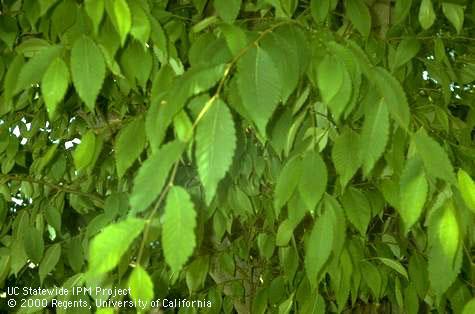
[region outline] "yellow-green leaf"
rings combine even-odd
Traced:
[[[25,89],[29,88],[33,84],[40,82],[43,75],[50,65],[53,60],[59,55],[62,49],[60,46],[51,46],[41,50],[38,54],[34,55],[22,68],[17,78],[15,93],[17,93]]]
[[[360,159],[353,155],[354,153],[359,151],[359,143],[360,139],[359,135],[347,127],[335,140],[332,152],[332,159],[335,166],[336,170],[340,177],[340,182],[343,188],[345,187],[350,180],[355,174],[361,164]]]
[[[363,172],[367,177],[376,163],[384,153],[389,137],[389,115],[386,103],[379,101],[376,105],[375,103],[376,108],[372,107],[366,115],[360,141],[360,150],[361,162],[363,166]]]
[[[311,12],[313,19],[318,23],[323,23],[326,19],[329,13],[330,9],[330,4],[331,0],[311,0],[310,4]]]
[[[44,75],[41,82],[41,89],[43,97],[45,101],[48,114],[50,118],[54,118],[56,114],[56,110],[59,103],[63,98],[67,90],[68,85],[69,81],[69,72],[67,66],[64,61],[60,58],[56,58],[49,66]]]
[[[439,296],[446,292],[455,280],[460,271],[462,256],[460,237],[461,232],[456,213],[456,210],[451,200],[450,200],[429,217],[429,254],[428,267],[430,284],[435,293]]]
[[[159,195],[172,168],[174,163],[178,161],[185,147],[186,146],[178,141],[174,141],[165,145],[159,150],[151,155],[141,166],[134,180],[134,184],[130,199],[130,204],[132,209],[132,213],[139,213],[147,209]]]
[[[468,173],[466,172],[462,169],[460,169],[458,173],[458,185],[463,199],[464,199],[465,203],[468,207],[470,209],[475,213],[475,183]]]
[[[109,271],[116,267],[122,256],[129,248],[129,247],[142,231],[145,224],[145,220],[134,218],[130,218],[108,226],[100,233],[91,240],[89,247],[89,273],[93,278]]]
[[[302,163],[299,157],[296,157],[291,159],[285,164],[280,173],[277,180],[274,192],[274,204],[275,210],[279,211],[291,197],[298,185],[303,171]]]
[[[138,303],[139,299],[143,304],[149,305],[153,299],[154,295],[154,288],[152,280],[148,274],[146,270],[145,270],[139,265],[137,265],[132,272],[129,278],[130,295],[132,300]]]
[[[309,210],[313,210],[322,197],[325,191],[326,191],[328,174],[325,163],[319,154],[315,152],[308,152],[303,158],[301,162],[302,172],[299,183],[298,188],[302,198]]]
[[[342,204],[345,212],[348,219],[355,228],[359,231],[361,235],[365,236],[371,217],[371,206],[365,194],[361,191],[353,187],[349,187],[345,192],[342,197]]]
[[[120,37],[121,45],[123,46],[130,30],[132,25],[132,19],[130,10],[128,4],[126,0],[106,0],[106,9],[107,13],[111,20],[116,30]]]
[[[385,69],[381,67],[376,67],[369,73],[371,73],[368,79],[373,80],[383,99],[383,103],[387,105],[389,111],[393,117],[394,120],[404,129],[408,129],[410,118],[410,114],[409,105],[404,90],[399,82]]]
[[[399,211],[404,224],[405,233],[415,224],[421,215],[427,197],[428,189],[428,184],[426,180],[422,163],[419,159],[414,158],[408,160],[400,179],[400,198],[399,202],[400,206]]]
[[[414,140],[418,156],[422,159],[423,162],[428,175],[444,180],[452,184],[456,184],[457,181],[450,161],[446,152],[432,137],[428,136],[424,129],[421,128],[414,136]]]
[[[459,5],[457,4],[444,2],[443,4],[442,2],[442,10],[444,14],[454,27],[456,30],[459,34],[463,26],[464,20],[464,12],[465,10],[463,5]]]
[[[97,34],[99,29],[100,24],[103,18],[105,5],[104,0],[85,0],[85,9],[87,14],[91,20],[92,21],[95,34]]]
[[[99,94],[101,88],[105,77],[105,65],[104,58],[101,51],[97,46],[92,39],[86,36],[81,36],[74,44],[71,53],[71,73],[73,83],[80,97],[91,111],[94,110],[96,99]]]
[[[142,45],[144,49],[146,49],[145,45],[150,37],[151,29],[151,23],[146,13],[138,1],[129,2],[132,19],[131,29],[130,30],[130,34],[139,41]]]
[[[423,29],[427,30],[428,29],[432,26],[436,18],[436,15],[433,7],[432,0],[422,0],[419,11],[419,22]]]
[[[119,133],[115,145],[115,155],[117,171],[119,177],[123,176],[127,169],[131,167],[134,162],[139,156],[145,147],[146,141],[144,119],[140,117],[127,124]]]
[[[463,309],[463,310],[462,314],[470,314],[475,313],[475,298],[473,298],[468,302],[466,303]]]
[[[306,273],[312,287],[316,287],[318,284],[320,273],[324,265],[330,256],[333,246],[334,229],[333,227],[336,219],[332,211],[328,207],[318,219],[317,217],[307,242],[306,247],[305,261],[304,261]]]
[[[268,122],[276,108],[279,102],[281,95],[282,84],[278,69],[268,52],[258,46],[250,50],[242,57],[238,63],[238,87],[242,100],[244,106],[262,135],[266,136],[266,127]]]
[[[338,120],[348,104],[352,95],[352,83],[350,74],[344,62],[332,55],[327,55],[319,65],[317,73],[317,80],[320,93],[323,101],[330,109],[336,120]]]
[[[89,166],[93,160],[95,150],[96,142],[96,137],[93,131],[89,129],[89,131],[85,133],[81,139],[81,143],[77,146],[73,154],[73,157],[75,168],[79,171]]]
[[[413,37],[405,38],[399,43],[396,52],[395,59],[393,67],[395,69],[405,64],[415,57],[418,53],[420,49],[421,45],[419,40]]]
[[[231,24],[234,22],[238,15],[240,10],[242,0],[214,0],[214,6],[219,17],[224,21]]]
[[[231,165],[236,145],[236,138],[233,119],[231,113],[224,102],[221,99],[213,100],[207,103],[211,105],[203,118],[199,123],[196,134],[196,148],[195,153],[200,179],[205,189],[206,202],[210,204],[214,197],[218,184],[223,178]]]
[[[346,6],[346,13],[348,17],[351,21],[357,30],[366,38],[369,36],[371,29],[371,15],[369,10],[364,0],[348,0],[345,2]]]
[[[168,193],[163,219],[162,238],[162,244],[164,256],[166,262],[174,273],[178,273],[182,268],[192,254],[196,244],[196,237],[194,231],[196,224],[196,213],[192,202],[186,190],[177,186],[173,186]]]
[[[43,282],[45,277],[54,269],[60,258],[61,254],[61,244],[57,243],[51,246],[47,249],[41,262],[39,268],[39,272],[40,282]]]
[[[407,271],[402,265],[399,261],[393,260],[388,258],[378,257],[378,258],[382,263],[391,268],[397,272],[401,275],[407,280],[409,280],[408,274]]]

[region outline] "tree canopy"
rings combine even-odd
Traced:
[[[73,309],[79,313],[136,311],[132,305],[126,309],[112,302],[142,300],[150,312],[209,313],[420,313],[475,313],[475,260],[475,2],[461,0],[1,0],[0,5],[0,271],[1,300],[17,300],[16,311],[27,313],[46,311],[70,312],[51,300],[84,302],[87,306]],[[7,287],[41,287],[53,291],[47,296],[30,296],[26,307],[19,306],[24,295],[10,295]],[[111,296],[98,293],[94,287],[130,289],[128,294]],[[86,293],[62,295],[53,288],[94,288]],[[203,300],[203,306],[187,306],[185,300]],[[155,300],[174,300],[179,303],[151,303]],[[10,303],[0,306],[2,311],[12,311]]]

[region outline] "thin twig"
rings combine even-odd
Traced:
[[[38,179],[33,178],[29,176],[15,175],[8,175],[0,174],[0,179],[4,179],[12,181],[23,181],[28,182],[34,184],[45,185],[50,187],[56,190],[78,195],[88,197],[102,205],[104,204],[103,200],[97,195],[75,189],[69,186],[65,185],[60,185],[49,182],[44,180]]]

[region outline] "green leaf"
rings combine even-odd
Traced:
[[[364,236],[365,234],[371,218],[371,206],[367,198],[364,193],[357,189],[350,187],[346,191],[343,195],[341,201],[347,217],[353,226]]]
[[[54,269],[60,258],[61,254],[61,244],[57,243],[51,246],[47,249],[39,267],[39,272],[40,282],[42,283],[47,275]]]
[[[330,4],[331,0],[311,0],[310,5],[311,10],[311,14],[316,23],[322,24],[327,18],[330,10]]]
[[[73,83],[80,97],[85,103],[88,108],[92,111],[94,111],[96,99],[101,89],[105,76],[105,65],[103,56],[101,51],[90,37],[82,36],[74,43],[71,53],[71,73]]]
[[[383,154],[389,139],[389,116],[386,104],[381,101],[376,104],[376,108],[369,108],[369,109],[366,115],[360,140],[360,150],[361,160],[363,167],[363,171],[367,177],[370,172],[376,163]]]
[[[336,120],[338,120],[341,115],[344,111],[351,97],[352,88],[351,77],[344,63],[337,58],[331,55],[327,55],[319,65],[317,73],[317,80],[320,93],[323,101],[330,109]]]
[[[279,309],[278,313],[281,314],[286,314],[290,313],[293,303],[294,293],[292,293],[288,299],[283,302],[279,305]]]
[[[363,261],[360,263],[361,269],[361,271],[363,275],[363,278],[373,294],[374,298],[378,299],[380,294],[383,282],[382,281],[382,277],[380,272],[376,266],[372,263],[368,261]]]
[[[26,229],[26,233],[23,235],[24,239],[24,245],[25,251],[30,258],[34,262],[38,264],[43,256],[44,250],[44,245],[43,234],[39,230],[32,226]]]
[[[229,24],[224,24],[220,25],[221,32],[222,31],[228,47],[231,52],[234,56],[238,55],[249,43],[246,35],[245,30],[235,25]]]
[[[238,62],[238,78],[237,85],[245,108],[262,135],[266,136],[266,127],[268,122],[276,108],[279,102],[281,95],[282,84],[278,69],[268,52],[258,46],[248,51]]]
[[[475,183],[468,173],[467,173],[462,169],[461,168],[458,172],[458,186],[463,199],[465,203],[471,211],[472,210],[475,214]]]
[[[54,118],[56,114],[57,107],[60,102],[64,97],[69,83],[69,72],[67,66],[64,61],[60,58],[56,58],[50,65],[46,71],[42,79],[41,84],[41,89],[44,100],[46,104],[47,111],[50,118]]]
[[[178,141],[173,142],[165,145],[158,151],[152,154],[141,166],[134,180],[134,184],[131,196],[130,197],[130,204],[132,209],[132,213],[139,213],[147,209],[158,196],[162,190],[172,167],[178,161],[184,150],[185,146],[184,144]]]
[[[442,10],[444,14],[457,31],[457,33],[460,33],[462,29],[464,21],[464,10],[465,12],[464,6],[456,4],[443,2],[445,3],[442,3]]]
[[[227,106],[221,99],[211,99],[209,103],[210,107],[203,118],[199,123],[196,133],[196,148],[195,153],[200,179],[205,189],[206,203],[210,204],[214,197],[218,184],[224,177],[231,165],[236,147],[236,137],[232,115]]]
[[[298,39],[299,38],[298,34],[294,29],[281,27],[274,32],[268,35],[262,40],[261,47],[268,52],[280,72],[279,76],[281,79],[281,100],[285,102],[295,89],[299,81],[300,75],[300,59],[299,50],[304,49]],[[291,35],[294,40],[288,39]]]
[[[32,57],[22,68],[17,78],[15,93],[17,93],[25,89],[29,88],[32,84],[39,83],[43,75],[50,65],[53,60],[61,53],[62,48],[59,46],[50,46],[50,47],[42,49],[39,53]]]
[[[455,209],[452,201],[448,201],[443,207],[439,208],[437,212],[432,214],[429,221],[429,252],[428,267],[430,284],[436,295],[440,296],[445,293],[455,280],[460,271],[462,259],[462,253],[460,239],[460,229],[456,215]]]
[[[276,245],[279,246],[287,246],[293,234],[294,229],[296,224],[292,221],[288,219],[286,219],[279,225],[276,236]]]
[[[462,314],[468,314],[475,313],[475,298],[473,298],[468,302],[466,303],[463,309],[463,310]]]
[[[382,263],[391,268],[397,272],[401,275],[407,280],[409,280],[408,274],[406,269],[404,268],[400,262],[388,258],[378,257],[377,259],[381,261]]]
[[[419,22],[423,29],[426,30],[430,28],[433,24],[436,18],[436,15],[433,7],[432,0],[422,0],[419,11],[418,19],[419,17]]]
[[[413,140],[414,140],[418,156],[422,159],[423,162],[428,175],[444,180],[452,184],[456,184],[457,181],[453,169],[452,165],[446,153],[442,147],[421,128],[418,132],[414,134]]]
[[[227,23],[231,24],[234,22],[238,15],[240,10],[242,0],[214,0],[214,2],[213,3],[217,13],[220,18]]]
[[[120,37],[121,45],[123,46],[130,30],[132,25],[132,19],[130,10],[128,4],[126,0],[106,0],[106,10],[116,30]]]
[[[280,210],[291,197],[298,185],[303,171],[302,163],[299,157],[296,157],[289,160],[282,169],[277,179],[277,180],[274,192],[274,205],[276,211]]]
[[[105,5],[104,0],[85,0],[85,9],[87,14],[91,20],[93,24],[94,34],[98,34],[100,24],[102,20],[104,13],[104,9]]]
[[[428,193],[428,184],[426,180],[422,163],[419,159],[413,158],[407,161],[400,180],[400,198],[399,202],[400,206],[399,211],[404,224],[404,228],[406,233],[417,221],[421,215]]]
[[[128,286],[130,287],[130,296],[132,300],[138,303],[139,299],[143,304],[149,304],[153,300],[154,294],[154,286],[152,280],[148,274],[146,270],[145,270],[139,265],[137,265],[132,272],[129,278]]]
[[[335,166],[337,172],[340,176],[340,183],[342,186],[344,188],[350,180],[353,177],[360,166],[360,158],[355,158],[354,153],[359,151],[359,143],[360,139],[358,134],[346,127],[341,134],[335,140],[332,152],[332,159]]]
[[[40,16],[44,15],[52,5],[53,5],[59,0],[39,0],[41,10],[40,12]]]
[[[316,287],[318,284],[321,274],[320,274],[332,251],[333,245],[334,231],[333,227],[336,219],[333,212],[327,208],[320,217],[317,218],[311,232],[306,247],[305,262],[305,270],[312,287]]]
[[[46,209],[45,213],[45,217],[49,225],[51,225],[56,231],[59,234],[61,230],[61,224],[62,220],[61,219],[61,215],[58,209],[54,206],[50,206]]]
[[[322,197],[325,191],[326,191],[328,175],[325,163],[319,154],[315,152],[308,152],[303,158],[301,162],[302,172],[299,183],[298,188],[302,198],[309,210],[313,210]]]
[[[145,220],[134,218],[130,218],[108,226],[102,230],[99,234],[92,239],[89,246],[89,268],[88,272],[92,277],[96,277],[113,269],[117,266],[123,254],[127,251],[134,240],[141,234],[145,224]]]
[[[121,67],[124,74],[131,84],[135,86],[135,81],[145,90],[152,68],[153,62],[153,58],[150,52],[142,46],[139,42],[134,40],[129,43],[121,55],[120,60]]]
[[[73,238],[72,238],[69,244],[68,253],[67,255],[68,261],[71,267],[76,273],[80,273],[82,268],[84,264],[84,254],[82,244],[82,237],[78,236],[77,236]]]
[[[196,237],[194,231],[196,224],[196,212],[188,194],[183,188],[174,185],[168,193],[163,220],[162,237],[162,244],[165,261],[170,267],[173,273],[178,273],[191,255],[196,245]]]
[[[139,118],[135,119],[120,130],[115,145],[115,154],[117,173],[120,179],[124,175],[127,169],[131,167],[135,160],[138,158],[145,147],[146,141],[144,121],[140,116]]]
[[[413,0],[400,0],[395,2],[394,17],[394,24],[396,25],[402,23],[406,18],[409,15]]]
[[[186,273],[186,283],[190,292],[191,293],[196,292],[203,288],[207,275],[208,277],[210,257],[206,255],[202,256],[196,258],[187,268]],[[229,256],[232,263],[234,262],[233,258],[228,255],[221,255],[224,256]],[[220,259],[220,263],[223,267],[224,265]]]
[[[94,155],[96,143],[96,137],[93,131],[89,129],[89,131],[85,133],[81,139],[81,143],[77,146],[73,154],[74,163],[76,170],[80,171],[88,166],[92,163]]]
[[[346,13],[348,17],[358,31],[366,38],[368,38],[371,30],[371,16],[368,8],[364,0],[347,0],[345,3],[346,9]]]
[[[207,0],[192,0],[193,5],[195,6],[199,14],[201,14],[202,13],[207,2]]]
[[[275,248],[275,242],[274,237],[268,234],[264,233],[260,233],[257,237],[257,245],[259,250],[259,254],[267,260],[270,260],[274,252]]]
[[[414,58],[418,53],[421,47],[420,41],[412,36],[408,38],[404,38],[400,43],[397,48],[393,68],[396,69],[401,66],[405,64]]]
[[[135,1],[131,1],[129,2],[132,19],[132,22],[130,32],[131,35],[139,41],[142,45],[144,49],[146,49],[145,45],[150,38],[151,30],[151,23],[148,16],[139,2]]]
[[[419,254],[416,253],[409,257],[409,262],[408,269],[410,280],[414,285],[416,289],[418,295],[421,299],[426,296],[429,285],[428,275],[427,264],[426,260]]]
[[[213,87],[223,76],[225,69],[225,64],[220,64],[209,67],[201,67],[191,68],[178,79],[174,81],[174,83],[169,89],[165,98],[153,103],[147,115],[147,135],[152,146],[152,150],[159,147],[165,136],[168,127],[175,117],[183,108],[190,97],[201,93]]]
[[[319,294],[312,294],[309,298],[305,298],[302,307],[302,311],[303,313],[316,314],[323,314],[327,313],[326,308],[325,299]]]
[[[24,64],[24,58],[20,55],[16,55],[10,63],[4,79],[3,86],[4,87],[3,92],[3,99],[5,103],[5,106],[10,106],[12,97],[14,96],[17,84],[18,76]],[[2,112],[4,110],[2,107]]]
[[[400,83],[386,70],[380,67],[376,67],[371,72],[369,79],[375,82],[375,84],[383,98],[383,102],[388,106],[389,111],[395,120],[403,129],[407,130],[410,122],[410,112],[409,107],[405,93]]]

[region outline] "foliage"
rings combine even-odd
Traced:
[[[117,300],[191,299],[212,301],[212,308],[177,308],[180,313],[219,313],[430,312],[473,313],[475,217],[475,91],[475,4],[465,0],[256,0],[3,0],[0,5],[0,283],[2,287],[131,287],[130,295],[113,297]],[[62,300],[81,300],[94,306],[105,297],[94,293],[82,296],[61,296]],[[42,311],[40,306],[26,312]]]

